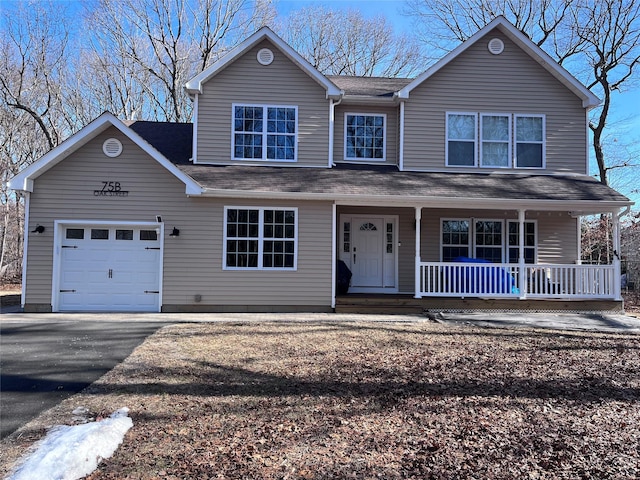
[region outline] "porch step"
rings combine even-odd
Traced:
[[[426,297],[418,300],[409,295],[384,295],[351,294],[336,297],[335,313],[351,314],[418,315],[428,311],[454,311],[458,312],[471,311],[537,312],[545,313],[562,312],[604,312],[619,313],[623,312],[623,302],[608,300],[536,300],[499,299],[463,298],[446,298]]]

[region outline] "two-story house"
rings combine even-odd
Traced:
[[[600,213],[613,215],[615,249],[619,247],[618,221],[633,202],[588,176],[588,113],[600,100],[501,16],[414,79],[325,77],[269,29],[264,27],[184,86],[194,103],[193,123],[123,122],[106,112],[11,180],[11,187],[26,195],[23,303],[26,311],[330,311],[362,296],[384,303],[422,308],[575,309],[621,308],[619,261],[609,265],[580,265],[580,215]],[[346,266],[352,274],[347,295],[338,295],[339,269]]]

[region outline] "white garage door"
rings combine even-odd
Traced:
[[[62,230],[58,303],[58,311],[158,311],[160,306],[159,294],[160,286],[161,243],[158,231],[150,226],[132,227],[128,226],[65,226]]]

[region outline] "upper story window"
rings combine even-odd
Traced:
[[[544,168],[544,154],[545,146],[544,142],[545,122],[545,117],[542,115],[515,115],[515,163],[517,168]]]
[[[527,115],[523,114],[448,112],[446,116],[446,166],[501,168],[545,168],[545,116],[538,114]]]
[[[297,155],[297,106],[239,105],[233,105],[233,159],[242,160],[296,161]]]
[[[510,116],[502,114],[481,114],[480,120],[481,126],[480,158],[482,167],[491,167],[504,168],[510,166],[509,156],[510,152],[511,139]]]
[[[230,207],[225,207],[224,269],[270,269],[291,270],[297,267],[297,209]]]
[[[477,119],[476,113],[447,113],[447,138],[446,151],[447,165],[452,166],[476,166]]]
[[[361,114],[347,113],[345,116],[345,160],[367,160],[384,161],[385,157],[385,130],[386,116],[375,114]]]

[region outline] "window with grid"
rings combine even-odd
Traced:
[[[482,259],[495,263],[502,263],[503,259],[502,251],[503,247],[503,239],[502,235],[503,229],[503,221],[480,220],[475,221],[475,258]]]
[[[524,226],[524,251],[525,263],[530,264],[534,264],[536,260],[536,224],[532,221],[525,221]],[[508,263],[519,263],[519,222],[509,221],[508,224]]]
[[[350,160],[385,160],[385,115],[363,114],[345,114],[345,159]]]
[[[233,158],[237,160],[259,160],[296,161],[297,119],[297,107],[289,106],[273,106],[233,105]]]
[[[247,208],[225,208],[225,268],[232,269],[295,269],[297,265],[297,226],[296,221],[297,209]]]
[[[469,246],[470,240],[469,233],[470,222],[467,220],[442,220],[442,252],[441,254],[443,263],[452,261],[458,257],[469,257]]]

